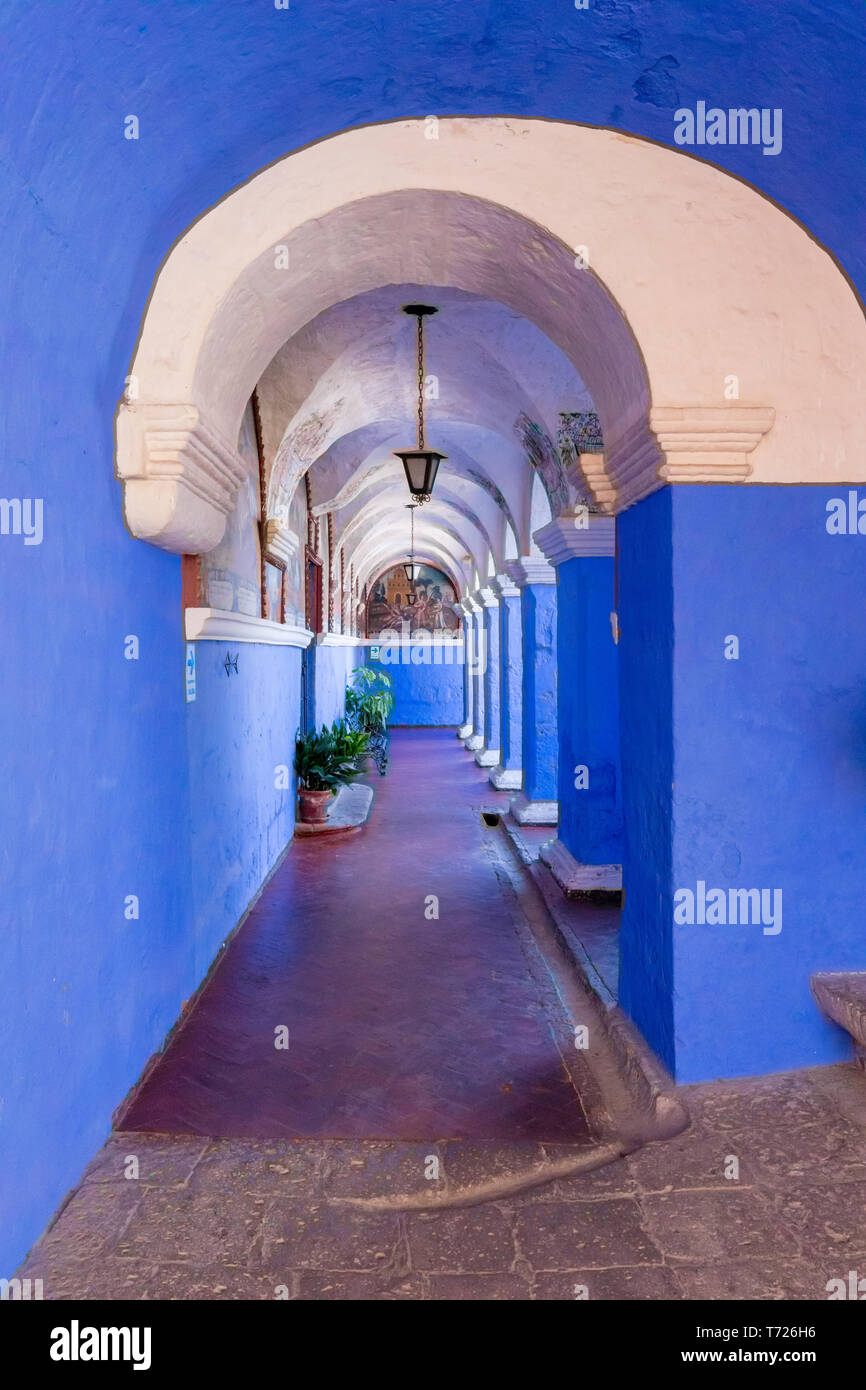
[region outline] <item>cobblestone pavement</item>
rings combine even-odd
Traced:
[[[649,1146],[586,1175],[547,1183],[502,1200],[430,1211],[394,1209],[402,1193],[448,1192],[484,1177],[524,1169],[540,1145],[494,1148],[325,1141],[300,1143],[115,1135],[90,1165],[77,1189],[18,1273],[42,1279],[45,1299],[555,1300],[589,1299],[827,1299],[827,1280],[866,1270],[866,1076],[851,1064],[743,1081],[683,1088],[694,1122],[678,1138]],[[425,1178],[431,1155],[440,1159],[439,1180]],[[360,1198],[381,1203],[367,1208],[350,1204]],[[550,1158],[559,1146],[544,1145]]]

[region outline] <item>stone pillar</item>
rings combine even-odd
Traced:
[[[558,786],[556,570],[542,557],[525,556],[506,565],[507,571],[521,591],[523,653],[522,672],[522,745],[523,779],[522,790],[512,802],[512,812],[520,824],[556,825],[558,821]]]
[[[463,637],[463,719],[456,732],[456,736],[463,741],[471,737],[474,730],[473,705],[473,689],[471,675],[472,649],[472,637],[471,610],[463,600],[453,605],[455,611],[461,618]]]
[[[568,896],[609,894],[618,899],[622,886],[622,819],[619,735],[618,662],[611,617],[614,607],[616,519],[579,509],[562,515],[534,534],[534,539],[557,571],[557,640],[559,659],[558,711],[560,820],[558,837],[543,848],[540,855]]]
[[[499,789],[520,790],[522,783],[522,668],[523,663],[522,642],[521,591],[507,574],[500,574],[490,584],[500,597],[500,763],[490,772],[490,782]]]
[[[482,674],[484,686],[484,746],[475,754],[475,760],[479,767],[493,767],[499,764],[501,756],[500,741],[500,684],[501,680],[499,598],[498,593],[486,586],[478,593],[484,611],[479,615],[484,630],[484,668]]]
[[[473,726],[471,735],[465,740],[465,747],[474,754],[484,747],[485,703],[484,670],[486,658],[486,648],[482,606],[474,595],[468,597],[465,601],[470,611],[469,621],[472,627],[472,658],[470,668],[470,677],[472,689],[472,716]]]

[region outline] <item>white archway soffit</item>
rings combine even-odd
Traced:
[[[467,554],[472,558],[486,551],[486,539],[483,533],[461,516],[458,518],[441,510],[436,514],[420,521],[416,520],[415,529],[416,551],[420,545],[440,545],[449,551],[457,563],[462,563],[462,557]],[[402,559],[408,558],[410,533],[407,515],[404,511],[402,516],[389,518],[387,523],[359,531],[345,542],[347,563],[354,563],[357,569],[362,562],[361,557],[372,547],[389,547]]]
[[[171,550],[208,550],[219,541],[245,468],[235,446],[245,402],[279,347],[331,305],[390,283],[447,285],[499,301],[536,324],[568,357],[587,384],[601,419],[606,444],[604,493],[616,510],[669,481],[857,482],[866,480],[862,442],[866,410],[866,324],[860,304],[832,258],[794,220],[745,183],[699,159],[612,131],[537,120],[456,117],[439,121],[439,140],[426,140],[420,119],[350,130],[290,155],[256,175],[192,225],[168,255],[155,284],[131,369],[136,398],[123,400],[117,414],[117,462],[129,530]],[[290,269],[276,269],[276,246],[288,248]],[[729,378],[738,378],[739,400],[726,401]],[[589,268],[575,264],[576,246],[587,248]]]

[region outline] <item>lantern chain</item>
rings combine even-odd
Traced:
[[[419,314],[417,321],[417,347],[418,369],[418,448],[423,449],[425,445],[424,414],[423,406],[424,392],[424,350],[423,327],[423,316]]]

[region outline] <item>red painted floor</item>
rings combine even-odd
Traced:
[[[483,828],[478,807],[505,804],[448,729],[394,730],[391,771],[385,779],[372,776],[377,796],[368,826],[347,838],[296,842],[221,961],[186,1022],[146,1081],[124,1119],[122,1128],[228,1137],[462,1138],[507,1143],[521,1139],[578,1142],[589,1138],[584,1113],[554,1040],[549,1019],[550,993],[532,979],[505,894],[484,849],[484,838],[502,833]],[[289,1028],[289,1050],[274,1048],[275,1028]],[[425,918],[425,898],[439,897],[439,920]]]

